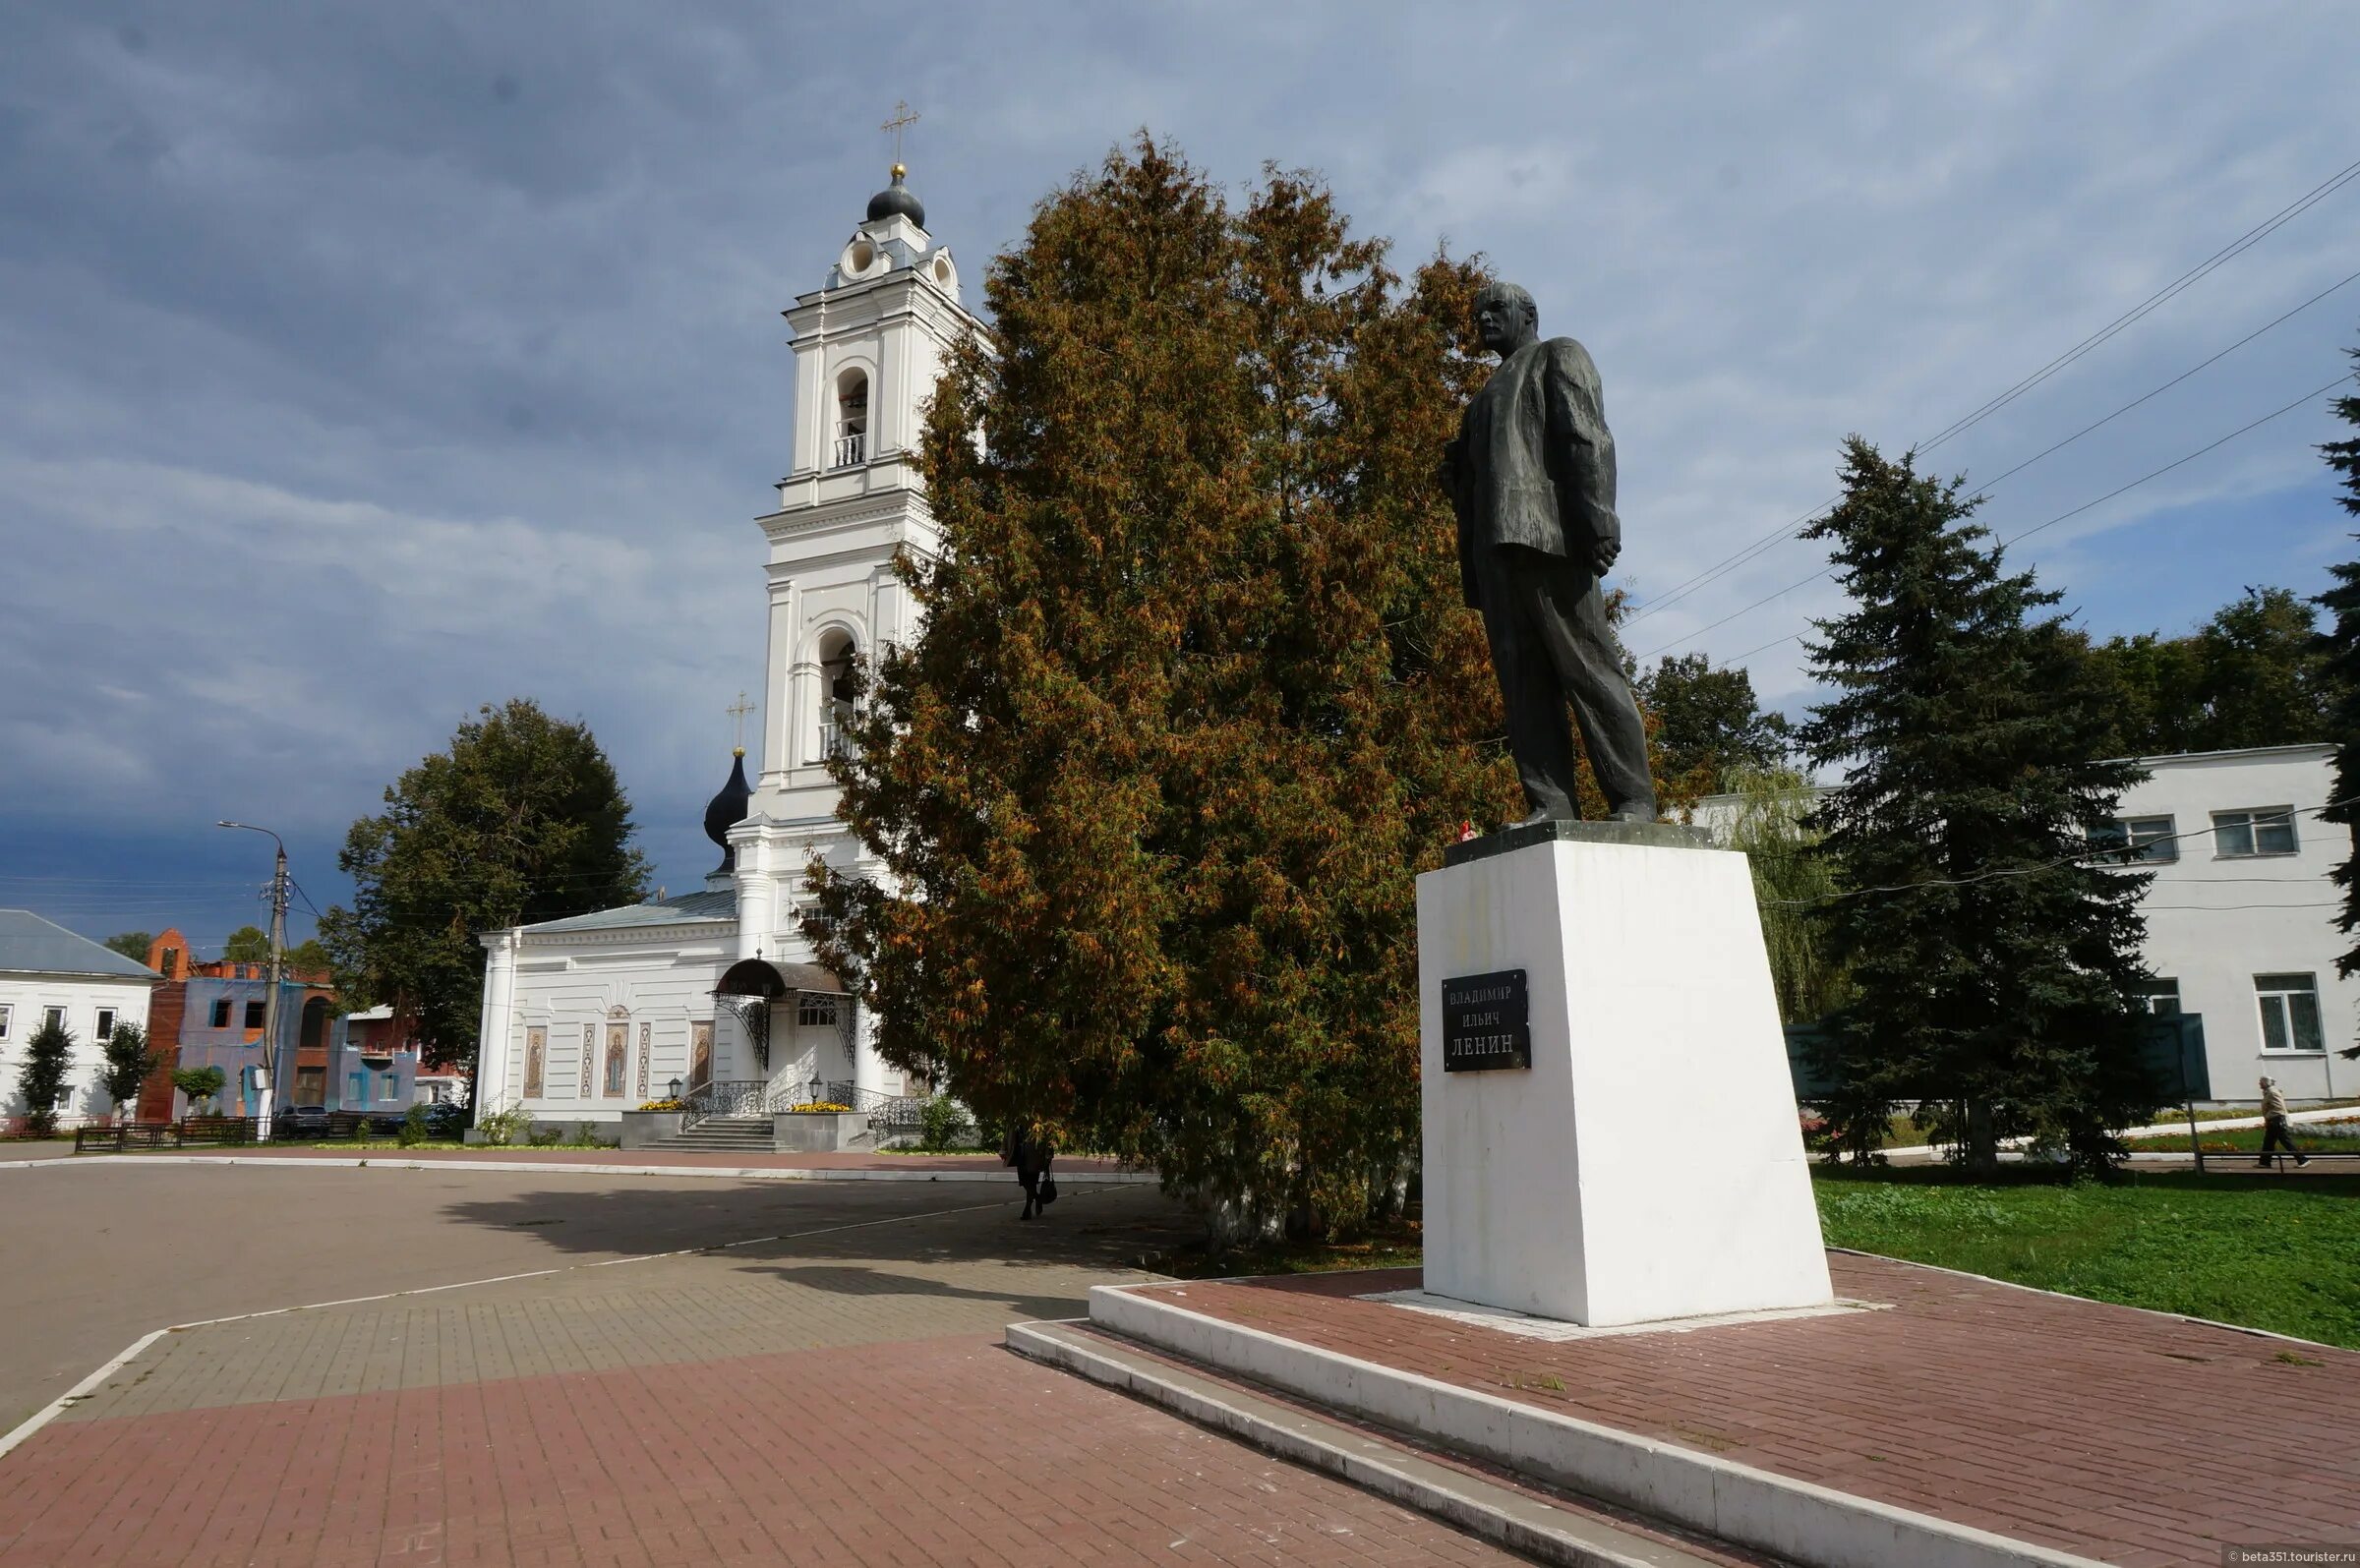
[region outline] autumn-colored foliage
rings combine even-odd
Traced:
[[[1316,180],[1271,169],[1236,203],[1168,149],[1146,138],[1039,203],[1022,246],[996,261],[984,285],[991,323],[939,383],[921,454],[941,553],[903,566],[925,616],[918,641],[882,659],[856,724],[858,752],[838,762],[845,818],[890,868],[883,886],[821,871],[813,939],[877,1013],[881,1053],[946,1082],[988,1122],[1038,1118],[1063,1146],[1108,1149],[1153,1163],[1231,1234],[1349,1226],[1396,1199],[1418,1148],[1414,882],[1470,820],[1486,829],[1523,815],[1478,618],[1460,604],[1452,520],[1434,472],[1466,399],[1488,372],[1466,333],[1477,264],[1439,256],[1405,279],[1387,269],[1384,244],[1356,238]]]

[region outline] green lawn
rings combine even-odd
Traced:
[[[2193,1172],[2132,1173],[2116,1184],[1971,1183],[1940,1169],[1899,1169],[1862,1174],[1822,1171],[1814,1182],[1828,1244],[1949,1267],[2090,1298],[2233,1322],[2360,1349],[2360,1177],[2324,1177],[2277,1183],[2196,1176]]]
[[[2281,1182],[2171,1172],[2129,1172],[2117,1183],[2065,1186],[2034,1179],[1971,1182],[1944,1168],[1882,1168],[1859,1174],[1816,1168],[1814,1186],[1827,1244],[1966,1271],[2088,1298],[2252,1326],[2360,1350],[2360,1175],[2312,1177]],[[1348,1245],[1274,1244],[1211,1253],[1199,1245],[1150,1260],[1155,1270],[1190,1278],[1417,1266],[1422,1253],[1415,1220]]]

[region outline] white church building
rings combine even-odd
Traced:
[[[915,607],[891,567],[899,551],[930,555],[938,546],[915,459],[922,410],[950,348],[973,327],[950,250],[932,240],[898,162],[820,286],[786,311],[796,356],[792,470],[778,484],[778,508],[758,520],[767,546],[768,648],[757,778],[748,785],[742,749],[731,781],[707,809],[706,830],[723,847],[722,862],[697,892],[483,935],[488,958],[481,1022],[477,1115],[518,1107],[540,1124],[605,1124],[678,1087],[707,1116],[754,1116],[816,1099],[866,1109],[914,1088],[875,1055],[872,1026],[836,977],[816,964],[799,928],[811,859],[863,876],[883,873],[834,814],[839,793],[825,766],[848,713],[854,668],[915,633]]]

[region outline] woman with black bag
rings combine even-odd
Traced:
[[[1020,1219],[1029,1220],[1056,1199],[1057,1191],[1053,1178],[1048,1174],[1054,1155],[1053,1146],[1037,1128],[1020,1119],[1013,1122],[1003,1145],[1003,1162],[1014,1166],[1026,1194],[1026,1203]]]

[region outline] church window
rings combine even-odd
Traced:
[[[832,467],[856,466],[866,459],[869,404],[869,381],[865,372],[856,368],[846,370],[837,379],[837,417]]]
[[[849,634],[838,631],[823,639],[820,649],[820,673],[824,695],[822,708],[821,756],[847,755],[851,746],[849,726],[854,716],[854,697],[856,686],[856,645]]]
[[[803,993],[798,995],[797,1012],[797,1025],[834,1026],[838,1020],[838,999],[834,996]]]

